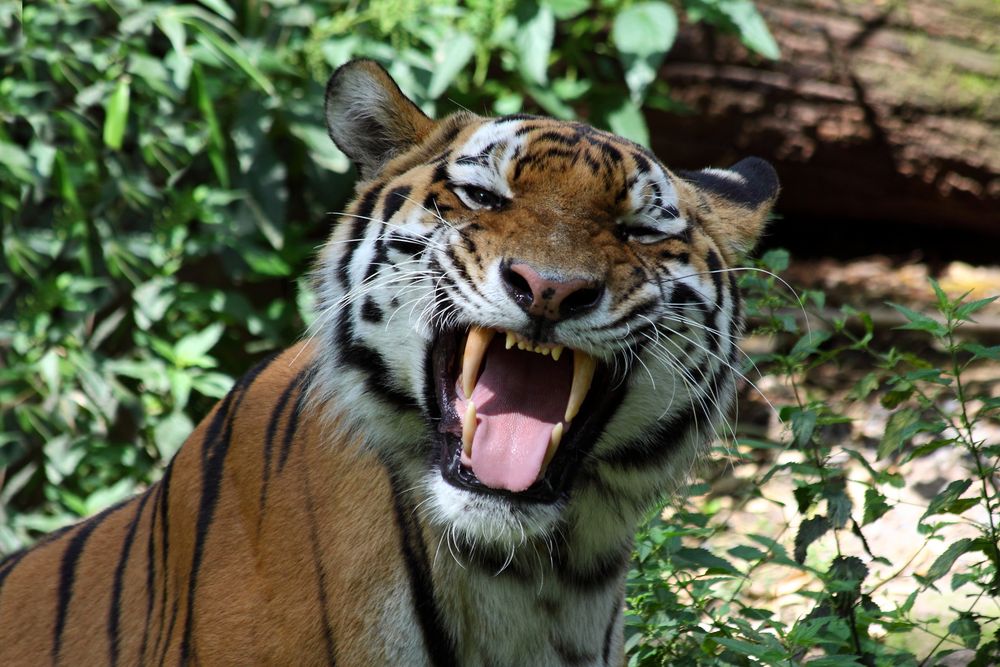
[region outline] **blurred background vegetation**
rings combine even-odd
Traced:
[[[649,114],[684,112],[657,74],[682,24],[700,23],[741,43],[754,63],[780,57],[777,44],[751,0],[327,0],[203,0],[186,4],[113,0],[59,0],[43,3],[0,5],[0,448],[0,555],[145,488],[208,409],[255,360],[296,340],[310,320],[310,296],[303,281],[311,260],[352,191],[355,172],[326,136],[321,113],[324,83],[332,70],[354,56],[378,59],[425,112],[439,116],[461,107],[489,115],[526,111],[585,120],[649,145]],[[629,645],[632,664],[716,664],[795,664],[808,654],[814,665],[915,664],[915,648],[883,649],[880,637],[942,623],[913,619],[909,609],[881,616],[862,587],[866,574],[837,547],[821,565],[806,562],[806,549],[826,533],[851,532],[851,505],[822,429],[850,419],[798,394],[775,407],[794,432],[742,441],[743,453],[783,448],[802,456],[798,467],[769,459],[762,485],[780,470],[794,477],[795,499],[782,499],[808,520],[790,558],[772,534],[715,555],[698,544],[726,528],[713,520],[719,507],[703,485],[693,484],[670,526],[655,518],[641,538],[630,583]],[[830,335],[816,337],[788,312],[825,305],[822,292],[785,293],[773,276],[746,280],[758,323],[787,342],[783,350],[759,356],[762,371],[783,379],[830,362],[839,351]],[[879,350],[866,362],[880,371],[859,380],[868,393],[897,391],[887,409],[907,411],[870,461],[893,456],[921,434],[945,431],[917,417],[938,403],[911,388],[931,376],[904,378],[922,360]],[[803,614],[788,623],[741,597],[742,581],[769,562],[811,577]],[[983,650],[996,619],[973,607],[954,612],[935,633],[960,638],[925,650],[943,658],[955,646]],[[965,552],[982,552],[982,571],[960,582],[996,592],[996,529],[990,521],[979,543],[958,541],[923,588],[931,588]],[[951,489],[936,509],[994,511],[997,490],[982,482],[982,499],[964,505],[976,488]],[[872,467],[861,523],[872,523],[889,510],[877,489],[898,479]],[[938,311],[951,310],[950,330],[919,329],[948,351],[947,338],[972,313],[938,300]],[[969,360],[998,356],[995,347],[955,348],[954,378]],[[773,274],[787,268],[787,255],[773,250],[758,267]],[[982,457],[984,450],[970,431],[949,442]],[[827,327],[842,338],[850,333],[845,316]],[[843,346],[861,354],[872,339],[861,337]],[[977,469],[981,482],[996,472],[994,463]],[[936,526],[919,539],[937,540]]]

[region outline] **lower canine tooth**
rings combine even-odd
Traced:
[[[462,437],[463,445],[463,451],[467,456],[471,457],[474,437],[477,425],[476,408],[473,402],[469,401],[467,405],[466,412],[463,421]]]
[[[556,452],[563,436],[564,427],[562,422],[558,422],[552,430],[550,437],[550,441],[543,461],[543,469],[550,463]]]
[[[597,363],[593,357],[586,353],[578,350],[574,350],[574,370],[571,389],[564,417],[564,421],[568,423],[577,415],[590,389]]]

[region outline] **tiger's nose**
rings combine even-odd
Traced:
[[[525,263],[509,263],[502,270],[502,277],[508,292],[516,303],[531,316],[556,321],[581,315],[595,309],[603,294],[604,286],[599,281],[580,278],[565,278],[554,276],[544,276],[531,266]]]

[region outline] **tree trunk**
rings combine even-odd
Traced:
[[[781,59],[773,64],[749,53],[736,39],[695,25],[685,25],[661,73],[674,97],[691,108],[693,114],[650,113],[654,150],[670,164],[685,167],[720,166],[752,153],[774,161],[784,186],[779,209],[786,216],[921,224],[1000,235],[1000,4],[994,0],[911,0],[903,2],[840,0],[760,0],[757,4],[782,49]]]

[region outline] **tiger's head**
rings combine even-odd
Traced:
[[[642,146],[583,124],[522,115],[487,119],[464,111],[434,122],[409,100],[381,67],[370,61],[353,61],[332,75],[326,90],[326,120],[332,141],[357,164],[361,179],[353,203],[340,217],[315,273],[321,365],[316,387],[409,489],[416,489],[433,521],[473,541],[516,540],[564,529],[567,522],[590,518],[627,524],[687,473],[695,453],[720,429],[733,397],[741,322],[740,301],[732,268],[756,242],[779,188],[771,165],[751,157],[729,168],[672,173]]]

